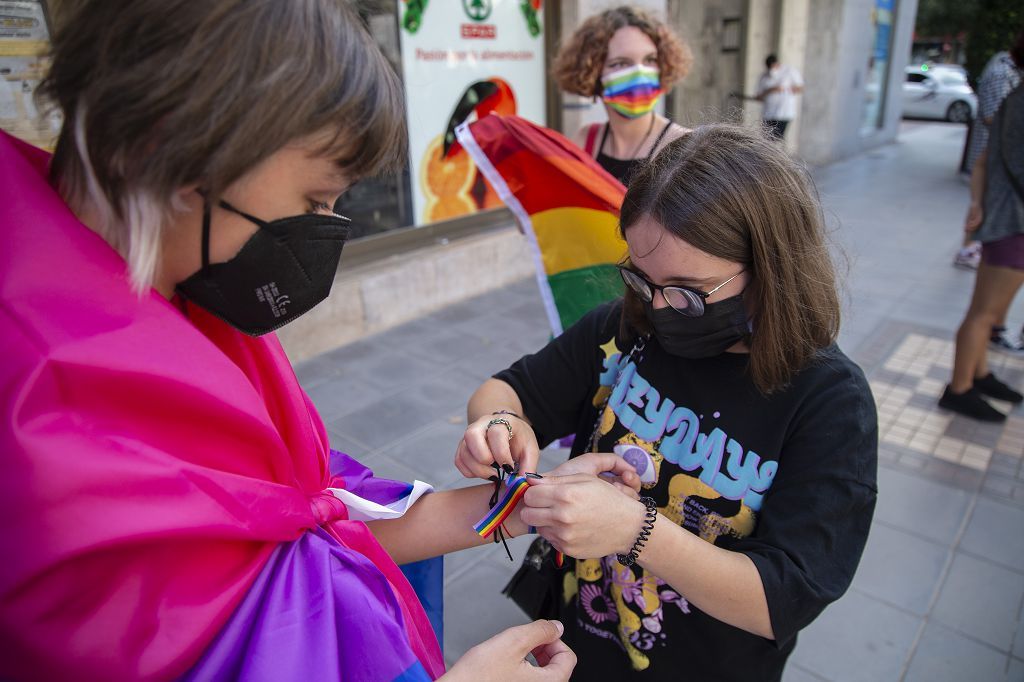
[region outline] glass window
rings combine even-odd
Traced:
[[[546,113],[546,81],[544,67],[547,35],[540,0],[429,3],[375,0],[357,4],[365,25],[404,83],[411,162],[396,176],[365,179],[347,192],[334,210],[353,219],[353,239],[485,212],[503,205],[465,151],[458,148],[446,157],[441,151],[454,139],[453,126],[491,112],[516,115],[544,124]]]
[[[399,173],[381,177],[365,178],[347,191],[335,205],[335,211],[352,219],[351,238],[365,237],[413,224],[409,171],[406,167]],[[359,12],[368,30],[395,71],[401,75],[401,58],[398,41],[398,22],[395,3],[374,2],[370,3],[359,3]]]
[[[916,83],[920,84],[927,78],[925,75],[918,73],[911,73],[907,75],[907,82],[912,83]]]

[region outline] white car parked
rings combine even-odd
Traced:
[[[961,123],[966,123],[975,117],[978,106],[977,97],[968,83],[965,72],[959,67],[942,65],[922,65],[907,67],[905,71],[906,78],[903,84],[903,117],[935,119]]]

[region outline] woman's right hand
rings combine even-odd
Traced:
[[[539,620],[528,624],[510,628],[474,647],[464,654],[439,681],[448,682],[551,682],[568,680],[576,663],[576,657],[569,647],[560,641],[564,628],[559,621]],[[526,661],[526,656],[532,652],[539,665],[535,666]]]
[[[455,456],[455,466],[465,477],[487,479],[495,474],[492,463],[505,467],[508,473],[517,468],[521,472],[536,472],[539,459],[539,447],[533,430],[527,422],[510,414],[485,415],[468,426],[457,448]],[[500,423],[488,426],[494,419],[504,419],[512,426],[512,437],[509,438],[508,430]]]

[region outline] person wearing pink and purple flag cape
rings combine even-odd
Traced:
[[[505,631],[470,650],[447,671],[430,619],[400,565],[486,542],[473,528],[501,483],[434,493],[429,485],[381,480],[355,460],[330,448],[327,433],[273,332],[321,302],[330,291],[350,222],[330,208],[355,179],[394,169],[404,157],[402,97],[397,78],[346,1],[209,0],[85,0],[59,6],[50,71],[40,90],[65,119],[52,156],[0,131],[0,415],[4,474],[0,479],[0,642],[0,678],[14,680],[244,679],[249,680],[566,680],[576,659],[560,640],[561,624],[543,620]],[[504,528],[510,536],[528,531],[514,514]]]

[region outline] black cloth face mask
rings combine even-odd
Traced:
[[[715,303],[705,304],[704,313],[699,317],[687,317],[668,306],[656,310],[649,302],[645,304],[647,317],[653,328],[654,336],[665,351],[674,356],[690,359],[708,358],[719,355],[738,342],[747,338],[750,333],[746,310],[743,304],[742,293]]]
[[[266,222],[245,213],[221,200],[218,205],[256,224],[259,228],[232,259],[223,263],[209,263],[211,209],[208,201],[204,201],[201,269],[177,285],[176,289],[182,297],[206,310],[246,334],[257,336],[273,331],[296,319],[326,298],[332,287],[344,242],[348,238],[350,219],[338,215],[304,214]]]

